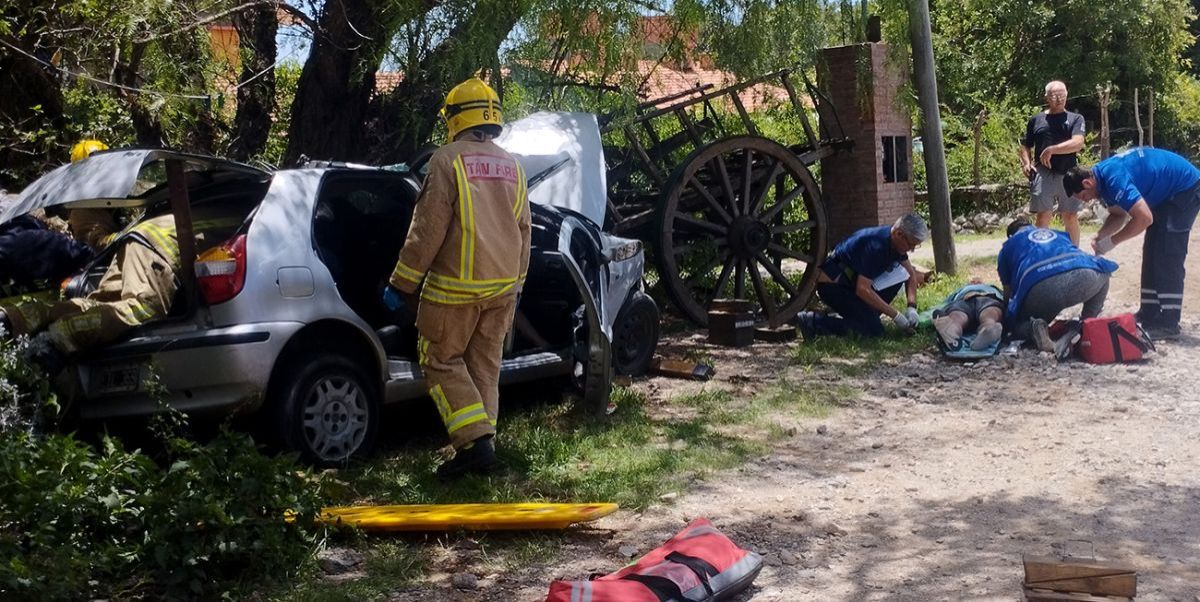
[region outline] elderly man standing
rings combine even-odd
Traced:
[[[1153,339],[1166,339],[1178,337],[1184,289],[1185,263],[1191,230],[1200,209],[1200,171],[1186,159],[1169,151],[1153,148],[1138,147],[1103,160],[1090,169],[1079,167],[1072,168],[1064,179],[1065,191],[1085,201],[1098,198],[1108,207],[1109,215],[1092,244],[1095,253],[1102,256],[1115,246],[1144,232],[1141,275],[1141,303],[1137,318]]]
[[[837,246],[820,267],[817,290],[820,299],[840,316],[825,315],[803,312],[797,316],[797,322],[806,340],[818,335],[842,335],[853,333],[868,337],[880,337],[884,331],[880,316],[887,315],[901,330],[912,332],[918,321],[916,294],[919,280],[907,255],[930,236],[928,228],[921,216],[911,213],[901,217],[891,226],[880,226],[859,230]],[[908,308],[902,312],[889,305],[902,286],[906,289]]]
[[[1031,117],[1019,146],[1019,154],[1023,172],[1030,180],[1030,211],[1036,214],[1036,228],[1048,228],[1056,205],[1072,243],[1078,246],[1080,238],[1079,212],[1083,203],[1064,192],[1062,180],[1064,174],[1077,164],[1076,153],[1084,147],[1085,124],[1081,115],[1066,110],[1067,88],[1062,81],[1050,81],[1045,88],[1046,110]]]

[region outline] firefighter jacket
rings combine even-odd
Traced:
[[[505,151],[488,140],[477,137],[465,137],[439,148],[430,159],[428,174],[415,207],[413,218],[390,283],[401,291],[412,293],[420,288],[422,300],[443,305],[473,304],[504,295],[517,293],[523,285],[529,262],[531,226],[524,173],[519,163]]]
[[[6,309],[15,334],[32,334],[47,328],[52,342],[60,351],[71,353],[105,344],[117,339],[131,328],[167,316],[179,287],[176,272],[181,264],[174,214],[168,213],[138,222],[120,235],[114,258],[96,288],[84,297],[56,301],[52,299],[28,299]],[[214,205],[193,210],[193,227],[196,237],[196,248],[200,252],[229,237],[243,220],[239,217],[230,217],[229,209]]]

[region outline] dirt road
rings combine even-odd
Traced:
[[[396,600],[541,600],[552,578],[579,578],[615,570],[627,563],[628,550],[644,553],[675,533],[694,517],[706,516],[740,544],[764,555],[767,566],[741,601],[1020,601],[1021,554],[1087,553],[1132,565],[1139,570],[1139,600],[1200,602],[1200,473],[1197,468],[1200,451],[1200,286],[1200,246],[1194,240],[1185,305],[1184,339],[1160,345],[1158,357],[1139,365],[1093,366],[1076,361],[1061,364],[1031,351],[972,364],[951,364],[929,353],[897,360],[852,377],[831,368],[806,369],[790,364],[788,348],[757,344],[749,350],[704,349],[718,364],[718,377],[705,385],[655,378],[634,385],[659,401],[697,387],[721,387],[748,399],[784,377],[794,383],[849,384],[863,391],[859,400],[825,420],[785,418],[784,435],[767,456],[735,470],[718,473],[640,513],[622,511],[565,537],[556,561],[485,578],[482,590],[455,591],[445,575]],[[1112,255],[1122,266],[1115,276],[1106,310],[1110,313],[1137,307],[1140,240],[1120,246]],[[997,241],[975,241],[959,249],[960,258],[995,255]],[[981,265],[975,271],[987,277],[991,269]]]
[[[855,384],[867,392],[861,402],[826,421],[799,423],[796,436],[780,442],[770,456],[736,471],[715,475],[671,501],[640,514],[620,513],[597,526],[614,531],[614,536],[570,541],[559,565],[530,567],[515,581],[529,584],[518,590],[520,599],[541,599],[547,579],[616,569],[626,561],[616,552],[620,544],[646,551],[698,516],[707,516],[742,545],[764,553],[768,565],[742,601],[1019,600],[1022,553],[1090,552],[1090,545],[1070,540],[1091,540],[1097,557],[1133,564],[1140,572],[1138,600],[1200,601],[1200,470],[1200,371],[1197,366],[1200,325],[1200,279],[1191,276],[1185,303],[1185,330],[1196,334],[1162,346],[1155,360],[1136,366],[1092,366],[1077,361],[1061,365],[1031,352],[970,365],[954,365],[927,354],[879,368]],[[1130,241],[1112,254],[1123,267],[1115,275],[1108,312],[1136,308],[1141,241]],[[772,372],[794,379],[840,377],[797,373],[780,354],[778,366],[757,366],[757,383],[770,380]],[[994,255],[1000,242],[977,241],[959,255]],[[736,359],[717,357],[723,378],[740,373]],[[1189,274],[1200,274],[1200,252],[1191,253]],[[765,345],[760,356],[777,352]]]

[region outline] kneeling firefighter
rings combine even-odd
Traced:
[[[467,473],[490,473],[497,465],[493,440],[498,412],[498,384],[504,339],[512,324],[519,291],[524,283],[529,262],[531,227],[524,173],[519,163],[491,140],[500,134],[502,121],[499,99],[493,89],[476,77],[455,86],[447,96],[441,115],[447,125],[449,142],[433,153],[407,236],[384,296],[384,303],[394,311],[404,303],[417,314],[419,360],[437,408],[457,454],[438,468],[438,477],[451,478]]]
[[[181,264],[174,214],[167,213],[140,222],[121,235],[113,244],[118,244],[114,258],[94,290],[83,297],[59,300],[32,299],[6,307],[0,307],[0,321],[8,332],[18,335],[35,335],[26,351],[29,359],[42,366],[51,377],[61,371],[67,356],[112,342],[132,328],[168,315],[180,283],[176,274]],[[203,249],[232,235],[241,222],[240,218],[230,218],[220,205],[195,210],[193,225],[197,240],[196,249]]]

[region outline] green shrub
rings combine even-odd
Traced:
[[[104,437],[95,448],[67,434],[40,434],[31,417],[54,405],[44,378],[24,364],[16,344],[0,343],[0,444],[0,599],[44,600],[110,598],[211,599],[246,586],[294,576],[311,558],[322,531],[312,522],[319,505],[318,485],[299,471],[292,458],[263,456],[247,436],[224,431],[204,445],[175,436],[183,415],[170,413],[154,427],[162,448],[152,456],[139,450],[128,450],[116,438]],[[294,512],[295,521],[285,521],[288,512]]]

